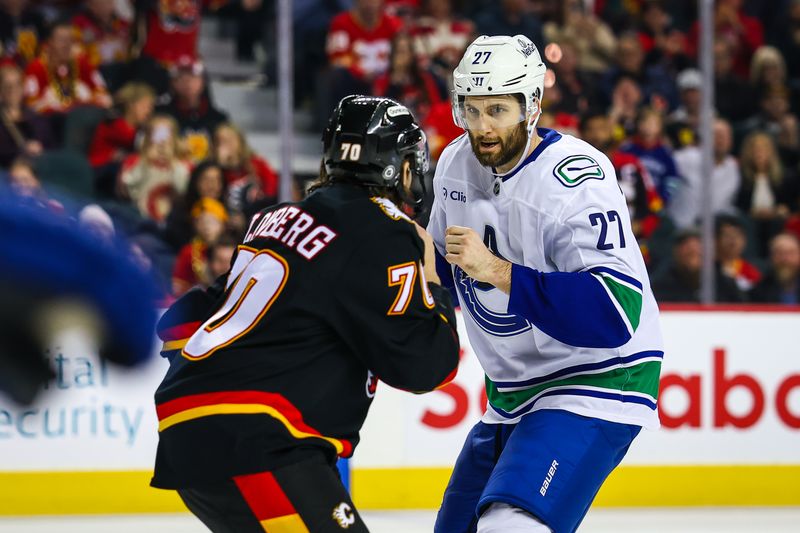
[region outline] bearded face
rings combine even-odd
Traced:
[[[480,163],[485,166],[499,168],[514,162],[521,156],[527,143],[527,125],[524,104],[514,95],[498,95],[492,96],[466,97],[460,110],[464,124],[468,132],[473,152]]]
[[[483,166],[494,167],[501,167],[519,158],[527,143],[527,131],[525,122],[521,122],[516,125],[502,130],[495,130],[490,133],[468,132],[473,151],[477,159]]]

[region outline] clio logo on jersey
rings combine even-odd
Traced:
[[[442,189],[444,198],[462,202],[462,203],[466,203],[467,199],[465,192],[454,190],[449,191],[444,186]]]

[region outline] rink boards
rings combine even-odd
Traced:
[[[662,430],[641,433],[622,465],[607,482],[596,501],[601,506],[772,505],[800,505],[800,311],[781,308],[703,308],[674,307],[662,313],[666,352],[662,373],[661,408]],[[57,373],[39,404],[23,409],[0,400],[0,514],[144,512],[181,510],[182,505],[173,493],[147,487],[156,444],[156,419],[151,397],[165,370],[165,361],[157,357],[137,373],[125,373],[97,361],[84,338],[66,337],[49,355]],[[437,508],[452,465],[469,428],[479,419],[485,404],[482,374],[462,330],[464,352],[458,378],[445,389],[420,397],[399,392],[381,384],[351,467],[353,498],[363,508]]]

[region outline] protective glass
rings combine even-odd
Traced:
[[[482,131],[512,127],[526,120],[526,113],[515,97],[508,95],[496,96],[478,96],[456,97],[454,108],[456,121],[461,128],[468,130]]]

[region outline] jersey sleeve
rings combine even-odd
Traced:
[[[163,343],[160,354],[171,361],[183,348],[194,333],[221,304],[221,298],[224,294],[228,276],[227,272],[216,279],[211,286],[205,289],[198,287],[191,288],[173,303],[163,314],[157,324],[157,335]],[[238,249],[232,259],[232,265],[238,253]]]
[[[525,317],[547,334],[561,342],[575,346],[598,348],[614,348],[623,345],[631,338],[639,324],[642,302],[642,282],[636,279],[633,266],[638,249],[632,233],[625,199],[614,183],[602,186],[582,185],[561,211],[561,216],[555,217],[545,227],[543,233],[547,258],[555,267],[555,272],[545,273],[516,264],[512,265],[509,311]]]
[[[387,233],[375,236],[361,244],[344,267],[336,299],[338,311],[334,321],[342,337],[360,359],[379,379],[396,388],[417,392],[430,391],[454,379],[459,357],[459,348],[454,310],[448,293],[439,286],[424,280],[422,242],[408,227],[401,227],[399,223]]]
[[[458,299],[453,276],[453,270],[450,264],[443,258],[446,254],[444,238],[446,227],[446,220],[442,197],[439,193],[443,189],[438,178],[441,169],[445,168],[445,155],[444,152],[439,162],[432,186],[434,198],[428,223],[426,229],[433,239],[436,249],[436,269],[442,285],[449,292],[454,304],[458,302]]]

